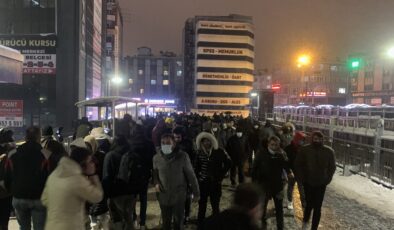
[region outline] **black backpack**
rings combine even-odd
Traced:
[[[126,187],[127,192],[135,194],[140,192],[145,185],[147,179],[146,170],[141,157],[137,154],[132,152],[126,152],[122,157],[120,163],[119,170],[117,176],[118,181]]]

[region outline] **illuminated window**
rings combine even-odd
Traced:
[[[128,82],[130,83],[128,84],[133,84],[133,79],[129,78]]]
[[[169,85],[169,80],[163,80],[163,85]]]
[[[330,70],[335,72],[338,71],[338,67],[336,66],[332,66],[331,65]]]
[[[144,89],[142,87],[140,90],[140,94],[143,94],[144,93]]]
[[[156,85],[156,80],[151,80],[151,85]]]
[[[164,70],[163,73],[164,76],[168,76],[169,75],[169,71],[168,70]]]
[[[182,62],[180,61],[178,61],[176,62],[179,67],[182,66]]]
[[[139,69],[138,72],[139,75],[143,75],[143,70],[141,69]]]
[[[177,72],[177,76],[181,76],[182,74],[182,70],[178,70]]]

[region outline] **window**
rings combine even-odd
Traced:
[[[182,66],[182,62],[180,61],[178,61],[176,62],[177,66],[181,67]]]
[[[139,75],[143,75],[143,72],[145,72],[141,69],[139,69],[138,72]]]
[[[128,82],[130,83],[128,84],[133,84],[133,79],[129,78]]]
[[[178,70],[177,72],[177,76],[182,76],[182,70]]]
[[[164,76],[168,76],[169,75],[169,71],[168,70],[164,70],[163,73]]]
[[[151,80],[151,85],[156,85],[156,80]]]
[[[330,70],[335,72],[338,71],[338,67],[336,66],[332,66],[331,65]]]
[[[163,85],[169,85],[169,80],[163,80]]]
[[[140,90],[140,94],[143,94],[144,93],[144,89],[142,87]]]

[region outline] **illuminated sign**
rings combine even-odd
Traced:
[[[0,127],[22,127],[23,125],[23,100],[0,100]]]
[[[221,55],[232,55],[247,56],[254,57],[254,52],[247,49],[228,48],[223,48],[205,47],[199,47],[198,50],[198,54],[202,54]]]
[[[248,98],[226,98],[208,97],[197,97],[196,102],[197,100],[197,104],[204,104],[223,105],[247,105],[250,103],[250,99]]]
[[[216,112],[216,114],[225,113],[231,113],[232,116],[241,116],[245,117],[249,116],[250,111],[248,110],[219,110],[201,109],[191,109],[192,114],[193,113],[197,113],[201,115],[204,114],[207,116],[213,116]]]
[[[206,21],[199,21],[197,25],[197,28],[212,29],[232,30],[246,30],[253,31],[253,27],[251,24],[247,23],[236,23],[232,22]]]
[[[199,72],[197,76],[197,79],[212,80],[231,80],[248,81],[253,82],[253,75],[240,73],[224,73],[206,72]]]
[[[300,97],[306,97],[304,96],[309,97],[322,97],[327,96],[327,93],[325,92],[308,92],[305,94],[306,93],[302,93],[301,92]]]
[[[279,84],[273,84],[272,87],[273,90],[279,90],[281,87],[281,85]]]
[[[148,104],[175,104],[175,100],[169,99],[171,100],[161,99],[145,99],[144,102]]]

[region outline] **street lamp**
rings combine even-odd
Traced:
[[[311,60],[311,59],[310,55],[304,54],[303,54],[299,56],[297,60],[297,67],[301,69],[301,75],[302,81],[305,81],[305,93],[303,98],[303,102],[305,103],[305,99],[307,95],[307,82],[305,78],[305,70],[306,69],[302,68],[310,64]],[[312,99],[313,101],[313,98]]]
[[[123,80],[124,79],[119,76],[114,76],[108,81],[109,87],[108,86],[110,92],[111,86],[111,81],[116,87],[116,96],[120,95],[119,94],[119,86],[122,82]],[[109,93],[108,93],[109,95],[111,94]]]
[[[389,58],[394,58],[394,47],[393,47],[391,48],[387,51],[387,54]]]

